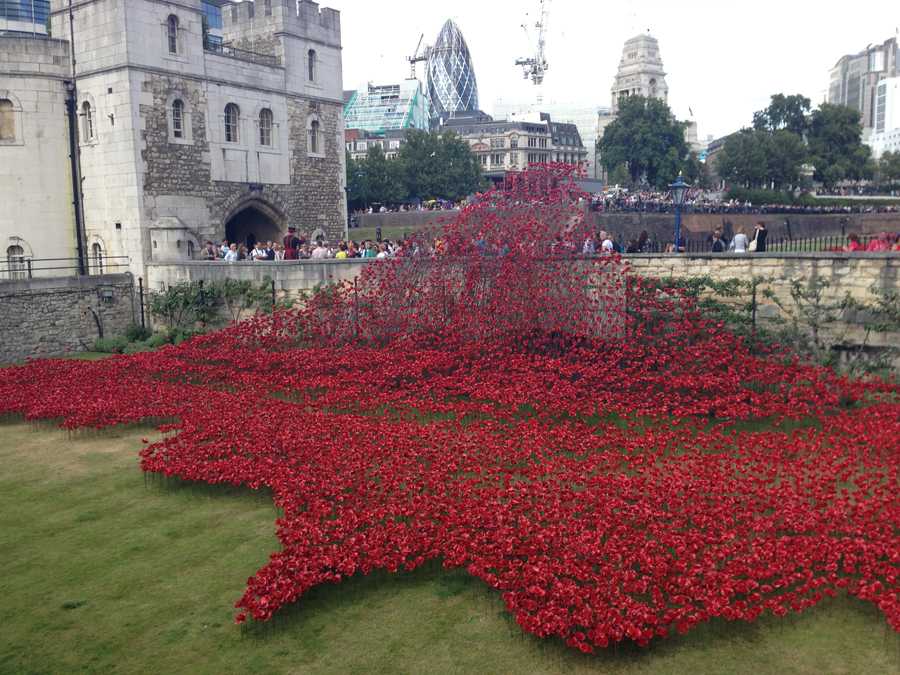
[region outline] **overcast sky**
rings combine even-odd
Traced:
[[[550,65],[543,89],[546,102],[609,106],[611,88],[625,40],[648,29],[659,41],[669,88],[669,102],[679,119],[687,119],[692,108],[701,136],[722,136],[750,123],[754,111],[765,107],[771,93],[802,93],[818,104],[825,95],[829,70],[844,53],[853,53],[894,36],[900,21],[900,4],[894,0],[873,0],[863,3],[757,0],[753,2],[680,2],[652,0],[608,3],[585,0],[549,0],[547,55]],[[520,25],[537,21],[538,0],[400,0],[376,2],[369,0],[321,0],[321,4],[342,11],[344,89],[355,89],[367,82],[392,83],[410,76],[406,57],[411,54],[423,32],[426,44],[432,44],[447,17],[458,23],[470,48],[477,77],[480,107],[490,114],[498,97],[509,102],[534,102],[538,88],[524,80],[514,60],[534,53],[537,32],[530,27],[531,42]],[[419,63],[418,76],[424,80],[424,65]]]

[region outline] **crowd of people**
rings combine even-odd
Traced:
[[[427,244],[416,239],[377,242],[368,239],[363,241],[345,240],[332,244],[321,238],[311,243],[297,233],[292,226],[282,242],[257,242],[253,247],[223,240],[219,246],[207,240],[201,256],[203,260],[232,262],[247,261],[272,262],[297,260],[352,259],[382,259],[406,255],[439,255],[444,249],[440,239]],[[559,235],[550,245],[550,253],[574,255],[639,254],[684,252],[688,250],[687,242],[661,243],[644,230],[637,237],[621,238],[612,233],[602,230],[584,240],[581,249]],[[769,252],[770,246],[768,230],[764,222],[758,222],[751,232],[739,227],[729,238],[719,227],[704,240],[691,240],[689,252],[731,253],[740,254]],[[851,233],[845,246],[828,249],[833,251],[856,252],[900,252],[900,233],[885,233],[866,239]],[[476,249],[482,250],[484,255],[504,255],[503,251],[489,251],[486,242],[475,242]]]
[[[211,241],[206,241],[200,257],[206,261],[217,261],[234,262],[245,261],[272,262],[298,260],[343,259],[362,258],[381,259],[402,254],[406,242],[393,242],[389,240],[378,242],[367,240],[360,242],[349,240],[331,244],[321,238],[311,242],[296,233],[296,228],[291,227],[282,242],[258,241],[253,246],[224,240],[218,245]]]
[[[776,204],[756,205],[748,201],[716,199],[704,190],[690,189],[685,197],[684,210],[688,213],[728,214],[752,214],[756,215],[771,214],[800,215],[846,215],[864,213],[900,213],[900,207],[892,204],[877,206],[869,204],[861,204],[857,206],[837,205],[818,205]],[[620,213],[672,213],[674,209],[671,193],[646,191],[634,192],[617,191],[595,196],[592,201],[592,209],[597,212]]]

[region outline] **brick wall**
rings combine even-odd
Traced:
[[[0,282],[0,364],[18,363],[26,359],[63,355],[67,353],[90,350],[100,335],[101,328],[106,337],[123,334],[129,326],[135,323],[137,307],[135,302],[133,277],[129,274],[104,275]],[[102,297],[111,292],[111,299]]]

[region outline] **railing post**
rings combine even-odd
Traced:
[[[146,328],[145,314],[144,303],[144,295],[143,278],[139,277],[139,299],[140,307],[141,325],[142,329]]]
[[[32,271],[32,262],[30,258],[26,260],[27,267],[27,271],[28,279],[32,279],[33,278]]]
[[[273,314],[276,306],[276,291],[275,282],[273,278],[271,281],[271,303]]]

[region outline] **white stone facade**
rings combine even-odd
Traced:
[[[616,114],[621,100],[630,96],[641,96],[647,98],[657,98],[664,101],[668,100],[668,87],[665,79],[666,75],[660,54],[658,40],[648,34],[636,36],[625,43],[618,71],[612,87],[612,113]]]
[[[64,80],[69,72],[68,45],[65,41],[26,37],[0,37],[0,256],[0,280],[11,277],[9,263],[13,267],[12,276],[21,276],[18,258],[75,258],[76,252],[72,198],[72,185],[68,152]]]
[[[101,250],[105,256],[129,256],[133,273],[142,274],[145,263],[158,259],[186,258],[207,239],[278,238],[290,224],[305,232],[320,228],[336,239],[346,228],[340,13],[305,0],[264,0],[222,5],[222,45],[208,43],[203,33],[201,0],[82,0],[74,4],[74,42],[86,251]],[[68,3],[63,0],[52,0],[51,34],[69,37]],[[65,195],[62,180],[57,188],[43,192],[43,201],[56,202],[58,210],[71,212],[71,195]],[[53,134],[59,138],[53,163],[67,167],[67,143],[64,133]],[[30,205],[13,215],[18,220],[37,217]],[[15,172],[46,171],[27,160]],[[5,62],[0,62],[0,78],[5,78]],[[72,232],[71,217],[62,226]],[[57,76],[60,92],[65,74]]]

